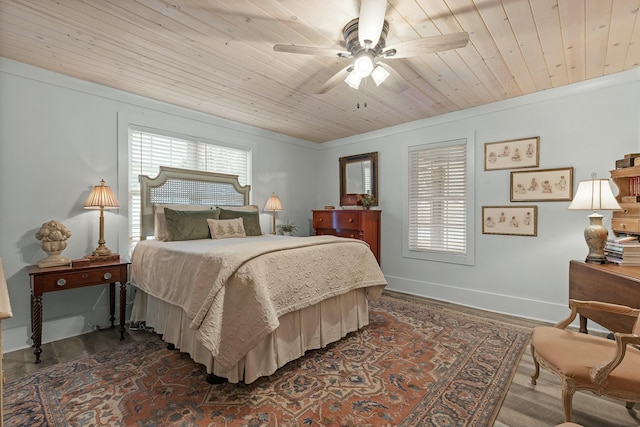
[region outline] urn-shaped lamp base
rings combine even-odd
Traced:
[[[593,263],[602,264],[606,263],[606,257],[604,252],[604,248],[608,237],[608,231],[602,224],[603,216],[594,212],[593,214],[589,216],[590,221],[590,225],[585,228],[584,235],[589,251],[585,261],[588,263]]]

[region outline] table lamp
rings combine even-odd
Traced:
[[[606,258],[604,252],[604,248],[607,241],[608,233],[607,229],[602,224],[602,218],[604,217],[596,212],[600,210],[620,210],[622,209],[613,194],[608,179],[596,179],[594,176],[593,179],[580,182],[575,197],[567,209],[574,210],[590,210],[594,212],[589,216],[590,225],[585,228],[584,235],[589,251],[587,256],[585,262],[590,263],[602,264],[606,263]]]
[[[100,209],[99,236],[98,247],[94,250],[92,255],[95,257],[102,257],[112,255],[111,251],[105,246],[104,233],[104,209],[116,209],[120,207],[119,203],[116,197],[110,187],[105,185],[105,181],[102,179],[100,185],[95,185],[83,207],[86,209]]]
[[[273,192],[271,196],[268,199],[264,207],[264,211],[271,211],[273,215],[272,234],[276,235],[276,211],[283,211],[283,206],[278,196]]]

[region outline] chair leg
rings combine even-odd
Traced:
[[[540,366],[535,354],[535,348],[533,344],[533,342],[530,347],[531,347],[531,352],[535,368],[535,371],[531,378],[531,383],[532,385],[536,385],[540,372]]]
[[[573,383],[566,380],[562,380],[562,399],[564,408],[565,418],[565,422],[572,422],[572,399],[575,392],[576,391],[575,386]]]

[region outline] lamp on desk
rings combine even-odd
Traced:
[[[584,235],[589,251],[587,256],[585,262],[591,263],[604,264],[606,261],[604,250],[608,235],[607,229],[603,226],[602,221],[603,216],[596,212],[600,210],[620,210],[622,209],[613,194],[608,179],[596,179],[594,174],[591,180],[580,181],[575,197],[567,209],[574,210],[590,210],[594,212],[589,216],[590,225],[585,228]]]
[[[283,206],[278,196],[274,193],[268,198],[263,211],[271,211],[273,215],[272,234],[276,235],[276,211],[283,211]]]
[[[84,206],[85,209],[100,209],[99,236],[98,247],[94,250],[92,255],[95,257],[102,257],[112,255],[111,251],[105,246],[104,233],[104,209],[116,209],[120,207],[118,200],[110,187],[105,185],[105,181],[102,179],[100,185],[94,186]]]

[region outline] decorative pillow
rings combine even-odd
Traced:
[[[166,225],[166,221],[164,209],[169,208],[178,211],[194,211],[215,210],[215,207],[210,205],[173,204],[156,204],[153,206],[154,216],[154,238],[157,240],[167,241],[168,237]]]
[[[245,231],[242,218],[236,218],[234,219],[227,219],[223,220],[207,219],[207,222],[213,239],[220,239],[238,237],[246,237]]]
[[[172,241],[193,240],[210,238],[210,231],[208,226],[207,219],[218,219],[220,210],[190,211],[182,211],[165,208],[165,212],[167,233],[167,240]]]
[[[254,212],[220,209],[219,219],[226,219],[241,218],[243,219],[245,232],[247,236],[258,236],[262,235],[259,219],[259,212],[257,211]]]

